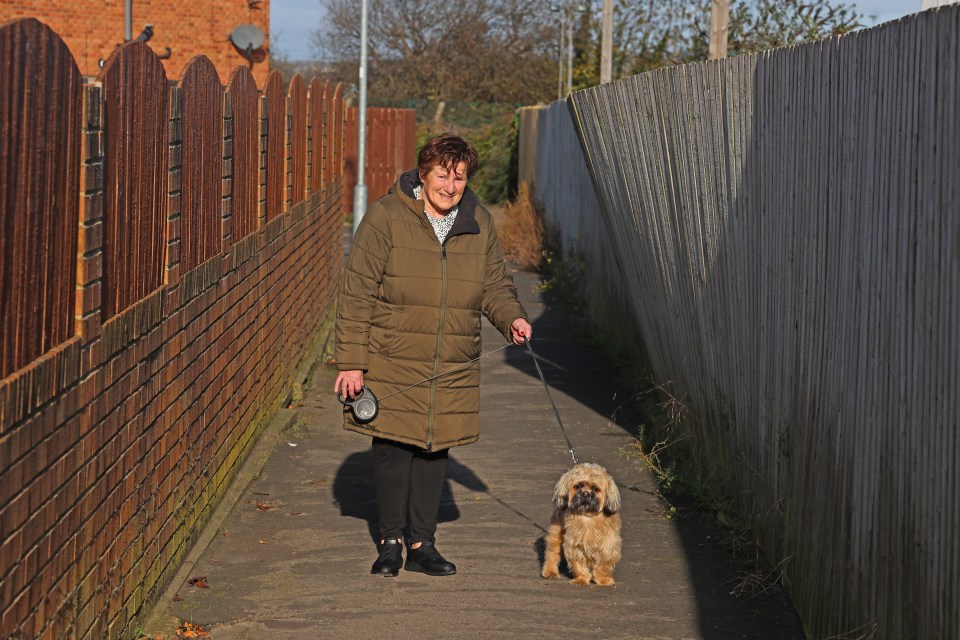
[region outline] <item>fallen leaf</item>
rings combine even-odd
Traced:
[[[261,510],[269,510],[273,508],[271,505],[258,501],[256,503],[257,508]]]
[[[271,495],[268,493],[258,492],[254,492],[253,491],[254,495],[268,496]]]
[[[198,588],[209,588],[206,583],[206,579],[205,575],[200,577],[195,577],[189,580],[188,584],[192,585]]]
[[[178,594],[177,594],[173,597],[173,601],[176,602],[182,601],[184,599]]]
[[[268,544],[263,540],[261,539],[257,542],[262,545],[263,544]]]
[[[290,447],[294,447],[298,446],[298,445],[294,443],[288,442],[288,444]]]
[[[202,625],[184,621],[178,629],[177,632],[177,636],[181,638],[196,638],[209,636],[209,632],[203,629]]]
[[[288,515],[295,516],[301,515],[304,513],[302,512],[292,512]]]

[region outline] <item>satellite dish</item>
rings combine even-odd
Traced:
[[[263,45],[265,38],[263,31],[255,25],[245,24],[235,27],[229,36],[229,40],[246,56],[249,56],[252,51],[258,49]]]

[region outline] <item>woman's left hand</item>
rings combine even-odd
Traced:
[[[513,321],[510,328],[513,341],[515,345],[522,345],[532,338],[532,327],[526,319],[519,317]]]

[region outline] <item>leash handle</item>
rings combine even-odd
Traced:
[[[574,464],[580,464],[576,455],[572,444],[565,430],[557,407],[551,396],[547,383],[543,374],[537,358],[531,347],[529,339],[524,338],[524,342],[534,362],[536,369],[545,389],[548,398],[552,406],[556,418],[566,441],[568,449]]]

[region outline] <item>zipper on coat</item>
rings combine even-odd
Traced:
[[[441,299],[439,313],[439,324],[436,343],[433,375],[438,376],[441,359],[441,347],[444,323],[445,319],[445,310],[447,294],[447,271],[445,242],[441,244],[441,264],[442,282]],[[436,400],[437,381],[435,377],[431,382],[430,405],[428,422],[427,453],[432,452],[432,442],[434,435]]]

